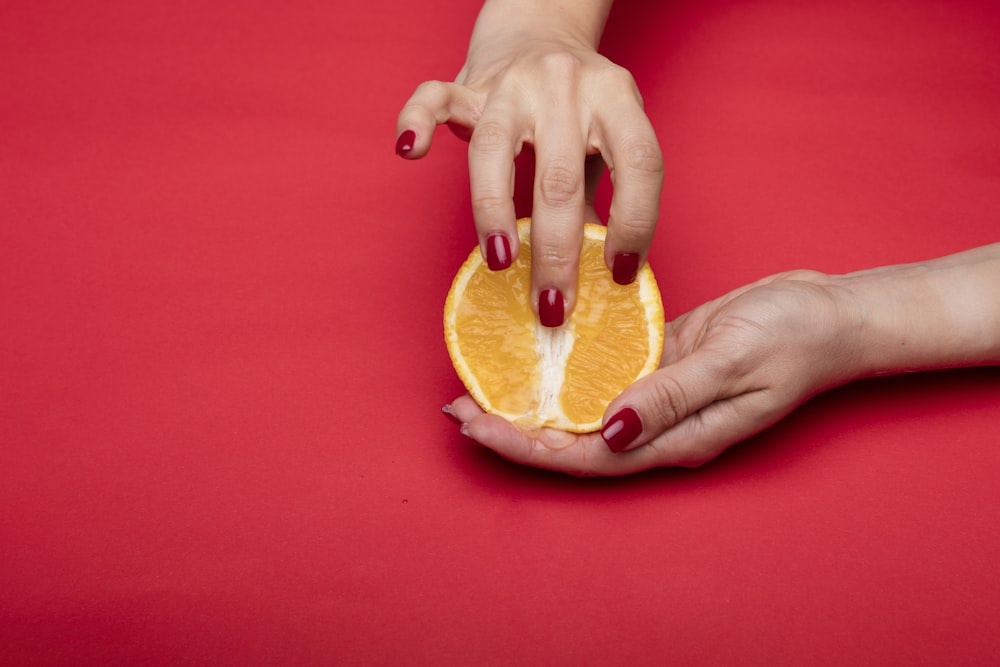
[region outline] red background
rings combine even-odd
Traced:
[[[462,63],[476,2],[280,2],[75,3],[39,0],[0,7],[0,659],[11,664],[981,664],[999,658],[1000,369],[970,369],[858,382],[815,398],[777,426],[697,470],[659,470],[620,480],[580,480],[512,465],[463,439],[438,409],[462,390],[445,353],[439,317],[453,273],[474,243],[463,144],[442,130],[428,159],[409,164],[393,156],[396,111],[422,79],[451,79]],[[795,267],[837,272],[931,257],[1000,239],[1000,8],[994,2],[760,2],[619,3],[607,28],[605,50],[636,75],[668,160],[662,218],[652,256],[670,317],[760,276]]]

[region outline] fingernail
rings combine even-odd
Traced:
[[[395,153],[401,157],[405,157],[413,150],[415,141],[415,132],[411,130],[407,130],[398,136],[395,148]]]
[[[627,407],[620,410],[612,416],[601,430],[601,435],[610,450],[614,453],[621,452],[641,434],[643,429],[640,417],[634,409]]]
[[[550,289],[541,290],[539,295],[538,310],[540,323],[544,326],[552,328],[562,326],[564,319],[564,302],[561,293],[556,289]]]
[[[630,284],[635,280],[639,266],[639,254],[635,253],[619,253],[614,256],[612,268],[612,274],[614,282],[621,285],[626,285]]]
[[[487,263],[490,270],[497,271],[508,268],[511,264],[511,253],[509,240],[505,234],[499,233],[493,233],[487,239]]]
[[[457,417],[452,408],[450,404],[444,404],[441,409],[442,413],[451,421],[457,425],[461,426],[463,424],[462,420]]]

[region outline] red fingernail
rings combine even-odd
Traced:
[[[400,134],[396,142],[395,153],[401,157],[405,157],[413,150],[415,141],[415,132],[411,130],[407,130]]]
[[[612,416],[601,430],[601,435],[610,450],[614,453],[621,452],[641,434],[643,429],[642,423],[638,414],[634,409],[626,407],[620,410]]]
[[[487,239],[487,263],[490,270],[497,271],[508,268],[511,264],[511,253],[509,240],[505,234],[499,233],[495,233],[490,235]]]
[[[614,256],[612,268],[612,274],[614,282],[621,285],[626,285],[630,284],[635,280],[639,266],[639,254],[635,253],[619,253]]]
[[[558,290],[549,288],[541,291],[539,295],[538,309],[539,319],[542,325],[551,328],[562,326],[564,319],[564,303],[562,295]]]

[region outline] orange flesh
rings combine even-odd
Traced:
[[[519,256],[510,269],[493,273],[483,264],[471,275],[456,309],[455,322],[458,352],[473,370],[477,383],[495,411],[512,416],[514,421],[535,422],[544,403],[542,386],[552,378],[543,378],[539,353],[545,346],[541,341],[554,332],[540,326],[530,306],[530,241],[522,240]],[[587,238],[582,249],[577,304],[565,327],[571,334],[573,345],[565,366],[558,406],[570,422],[581,425],[599,422],[609,402],[638,377],[649,358],[650,339],[638,282],[623,287],[614,283],[603,259],[603,243]]]

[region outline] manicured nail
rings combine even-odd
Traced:
[[[538,310],[540,323],[544,326],[552,328],[562,326],[564,319],[564,303],[562,295],[558,290],[549,288],[541,291],[539,295]]]
[[[452,408],[451,404],[444,404],[441,409],[442,413],[451,421],[460,427],[463,423],[462,420],[457,417]]]
[[[639,266],[639,254],[635,253],[619,253],[614,256],[612,268],[612,273],[613,279],[617,284],[624,285],[630,284],[635,280]]]
[[[627,407],[620,410],[612,416],[601,430],[601,435],[610,450],[614,453],[620,452],[627,448],[642,432],[643,428],[641,420],[638,414],[634,409]]]
[[[400,134],[396,142],[395,153],[401,157],[405,157],[413,150],[415,141],[415,132],[411,130],[407,130]]]
[[[511,264],[511,253],[509,240],[505,234],[499,233],[493,233],[487,239],[487,263],[490,270],[497,271],[508,268]]]

